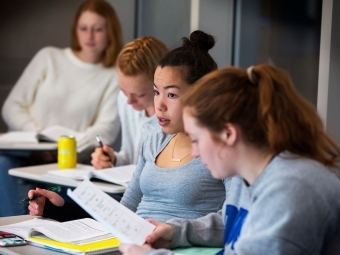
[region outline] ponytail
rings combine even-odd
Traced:
[[[186,94],[183,100],[184,105],[193,108],[193,114],[198,123],[217,133],[223,130],[225,123],[230,122],[238,125],[246,142],[269,152],[276,154],[286,150],[296,154],[316,160],[330,167],[335,167],[340,158],[340,149],[327,135],[323,128],[322,122],[315,109],[310,103],[297,93],[288,73],[281,69],[264,64],[249,68],[245,71],[237,68],[231,67],[212,72],[201,79]]]

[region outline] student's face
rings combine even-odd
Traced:
[[[185,131],[184,130],[182,115],[182,106],[180,100],[181,96],[185,93],[188,88],[188,85],[183,78],[184,73],[182,67],[157,67],[154,77],[154,88],[155,92],[154,101],[156,114],[159,122],[159,125],[162,126],[164,132],[168,134],[173,134]]]
[[[153,81],[148,78],[146,74],[140,74],[136,76],[125,76],[118,68],[118,83],[120,88],[127,98],[127,103],[131,105],[134,110],[141,111],[151,106],[153,106],[154,100]]]
[[[93,12],[85,11],[80,15],[77,26],[77,35],[79,43],[81,47],[81,50],[87,53],[97,54],[101,55],[106,48],[108,44],[108,36],[105,18]]]
[[[206,128],[197,125],[196,119],[192,116],[190,112],[190,108],[185,107],[183,113],[183,119],[185,130],[191,139],[192,143],[192,156],[201,158],[201,160],[204,165],[211,173],[214,178],[218,179],[222,179],[229,178],[235,174],[229,169],[231,168],[228,162],[232,162],[231,158],[228,155],[228,149],[226,145],[213,139],[212,133]]]

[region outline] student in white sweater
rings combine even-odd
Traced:
[[[100,169],[110,167],[111,165],[118,166],[130,164],[136,164],[139,157],[143,141],[149,132],[155,128],[159,127],[157,119],[155,115],[154,102],[153,77],[156,68],[161,57],[168,52],[167,48],[164,43],[150,36],[144,36],[136,39],[126,44],[118,56],[116,65],[118,76],[118,83],[121,90],[118,97],[118,111],[121,123],[122,131],[122,144],[119,152],[114,151],[111,147],[105,146],[102,148],[97,148],[92,155],[92,164],[96,169]]]
[[[88,158],[90,153],[97,146],[95,135],[100,134],[108,144],[112,144],[118,136],[120,128],[117,106],[117,99],[119,88],[117,84],[117,75],[113,66],[122,46],[122,40],[120,24],[116,14],[111,5],[102,0],[87,0],[80,6],[75,16],[72,31],[72,48],[60,49],[48,46],[37,53],[26,68],[4,103],[2,115],[10,131],[38,131],[54,125],[60,125],[84,135],[82,143],[85,148],[84,156]],[[26,213],[23,207],[12,201],[19,201],[28,193],[17,183],[17,179],[8,175],[9,168],[56,161],[56,157],[46,152],[36,154],[25,150],[13,153],[1,153],[0,158],[0,191],[4,194],[10,189],[11,195],[8,201],[4,199],[0,208],[0,216],[6,216],[17,215]]]

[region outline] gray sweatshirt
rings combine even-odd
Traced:
[[[246,188],[251,204],[246,203],[247,198],[243,196],[238,197],[243,201],[225,202],[224,211],[228,210],[228,206],[238,208],[237,216],[231,220],[232,227],[226,233],[224,255],[234,254],[241,255],[249,254],[256,255],[264,254],[279,255],[296,255],[305,254],[340,255],[340,181],[334,174],[318,162],[297,156],[288,152],[283,152],[273,159],[253,185],[248,188],[243,184],[242,193]],[[177,219],[170,221],[174,228],[174,238],[171,243],[172,247],[196,245],[211,246],[217,246],[221,244],[214,240],[221,239],[222,222],[226,222],[226,226],[230,224],[228,216],[224,217],[221,213],[216,213],[194,220]],[[144,252],[143,255],[169,255],[170,251],[162,250]],[[234,191],[232,182],[230,192]],[[238,229],[240,221],[242,228]],[[242,204],[246,205],[242,210]]]

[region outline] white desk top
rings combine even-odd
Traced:
[[[37,151],[43,150],[41,151],[57,150],[57,143],[18,143],[20,142],[12,143],[5,143],[1,142],[0,145],[0,150],[28,150]]]
[[[66,253],[61,253],[54,251],[41,248],[29,245],[24,245],[26,246],[19,246],[7,248],[0,247],[0,254],[3,255],[61,255]],[[27,220],[34,218],[34,217],[27,215],[22,215],[24,216],[1,217],[0,218],[0,225],[5,225],[19,222]],[[108,253],[105,254],[109,255],[118,255],[122,254],[118,251],[114,252]]]
[[[9,172],[10,175],[25,179],[33,180],[39,182],[55,184],[65,186],[72,187],[76,187],[82,182],[76,180],[50,175],[46,173],[50,170],[58,170],[57,164],[53,164],[47,164],[43,165],[26,167],[16,168],[10,169]],[[126,188],[122,186],[106,182],[99,182],[93,181],[93,183],[99,187],[103,191],[109,193],[115,194],[119,194],[124,192]],[[77,164],[80,166],[82,164]]]

